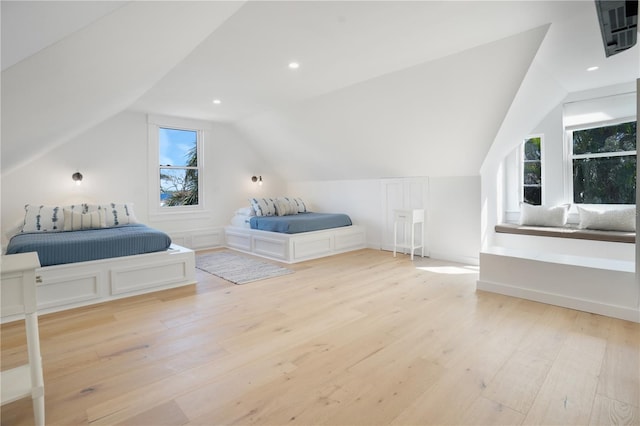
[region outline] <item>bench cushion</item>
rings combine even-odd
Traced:
[[[636,237],[635,232],[607,231],[584,229],[580,229],[571,226],[559,227],[554,227],[532,226],[504,223],[495,226],[495,231],[499,233],[504,233],[539,236],[567,238],[614,242],[631,243],[635,243]]]

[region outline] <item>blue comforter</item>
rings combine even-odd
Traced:
[[[162,251],[168,249],[171,244],[171,238],[165,233],[142,224],[132,224],[118,227],[62,232],[45,232],[23,233],[17,235],[12,238],[7,249],[7,254],[31,252],[36,251],[39,257],[41,266],[47,266],[134,255]]]
[[[314,231],[353,225],[349,216],[345,214],[323,213],[316,213],[308,212],[293,215],[277,216],[253,216],[250,220],[250,227],[253,229],[290,234]]]

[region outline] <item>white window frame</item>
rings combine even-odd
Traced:
[[[206,180],[205,157],[205,144],[206,134],[212,129],[209,123],[173,117],[148,115],[148,183],[149,187],[148,196],[149,215],[152,221],[180,219],[180,216],[191,219],[208,218],[210,213],[206,210],[206,196],[205,186]],[[192,206],[181,206],[161,207],[159,202],[160,198],[160,185],[159,144],[159,128],[193,131],[197,132],[198,180],[198,205]]]
[[[575,208],[577,204],[574,202],[573,173],[573,159],[590,158],[635,155],[637,160],[637,149],[634,151],[628,151],[609,153],[583,154],[573,156],[573,132],[576,131],[611,126],[637,120],[635,116],[626,117],[609,120],[580,124],[565,127],[565,144],[564,175],[565,201],[572,206],[572,212],[576,213]],[[612,209],[623,206],[629,206],[629,204],[589,204],[585,203],[580,205],[586,207],[597,207],[603,210]]]
[[[521,143],[518,152],[519,178],[519,202],[524,203],[524,164],[525,162],[524,147],[527,140],[535,138],[540,138],[540,156],[541,178],[541,205],[545,205],[545,189],[544,189],[546,181],[545,172],[545,153],[544,151],[545,139],[543,134],[532,134],[524,138]]]

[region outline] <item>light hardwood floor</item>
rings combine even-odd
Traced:
[[[238,286],[198,270],[196,285],[39,317],[45,376],[47,425],[218,425],[222,424],[307,425],[545,424],[640,424],[640,325],[600,316],[475,290],[476,268],[400,255],[394,259],[389,252],[364,250],[289,266],[296,273]],[[14,323],[2,327],[2,369],[11,368],[27,359],[23,330]],[[2,425],[29,425],[33,420],[29,398],[2,407]]]

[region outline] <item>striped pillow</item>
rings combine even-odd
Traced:
[[[298,214],[298,205],[293,198],[285,197],[279,197],[276,201],[278,209],[278,215],[280,216],[285,215]]]
[[[106,226],[109,227],[139,223],[135,215],[132,203],[108,203],[110,204],[92,205],[89,206],[89,211],[103,211],[106,219]]]
[[[252,206],[256,213],[256,216],[275,216],[277,213],[276,206],[274,200],[270,198],[251,198],[249,200]]]
[[[104,228],[106,227],[105,216],[104,211],[100,211],[102,210],[87,213],[75,212],[69,209],[64,209],[65,218],[64,225],[64,231],[72,231],[89,229]]]
[[[63,208],[58,206],[31,205],[27,204],[25,207],[25,214],[21,232],[49,232],[62,231],[64,226],[64,217]]]
[[[293,200],[297,205],[298,209],[298,213],[304,213],[308,211],[307,207],[303,200],[300,198],[294,198]]]

